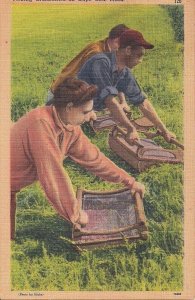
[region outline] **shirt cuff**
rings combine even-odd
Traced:
[[[130,101],[131,102],[135,105],[139,105],[143,103],[145,99],[147,99],[148,98],[146,94],[143,92],[138,96],[140,97],[134,97],[136,98],[132,99],[132,102],[130,98]]]
[[[102,91],[101,89],[101,92],[99,96],[101,99],[105,99],[107,96],[112,95],[116,96],[118,95],[118,91],[115,87],[111,86],[109,86],[105,87]]]

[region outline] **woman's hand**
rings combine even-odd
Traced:
[[[89,220],[88,216],[86,212],[82,210],[80,210],[79,217],[78,221],[76,222],[82,226],[85,226],[89,221]]]
[[[136,181],[135,181],[132,186],[130,190],[131,190],[132,197],[135,193],[139,193],[142,199],[144,196],[145,190],[145,186],[142,184]]]

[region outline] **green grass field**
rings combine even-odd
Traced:
[[[85,126],[84,131],[96,145],[111,159],[118,165],[134,176],[147,187],[144,203],[150,234],[148,241],[126,244],[122,247],[96,250],[79,254],[75,252],[69,242],[60,237],[70,237],[70,228],[55,212],[53,208],[49,205],[39,184],[35,184],[21,191],[18,195],[16,240],[12,244],[12,290],[87,291],[177,291],[182,290],[183,284],[182,260],[183,256],[183,187],[182,183],[183,169],[182,165],[163,165],[138,174],[112,152],[107,145],[107,131],[96,135],[90,133]],[[147,53],[143,63],[136,68],[134,72],[138,81],[151,100],[159,114],[169,129],[173,131],[181,141],[183,136],[182,111],[183,87],[183,44],[175,42],[174,33],[166,10],[156,5],[59,5],[33,4],[31,5],[13,5],[12,14],[12,120],[15,121],[27,111],[44,103],[49,86],[62,67],[88,43],[105,37],[110,29],[116,24],[123,23],[142,32],[149,41],[154,44],[155,48]],[[115,189],[121,186],[104,182],[93,176],[68,159],[64,163],[65,167],[69,174],[75,190],[79,187],[96,190],[106,190]],[[159,139],[161,145],[168,146],[163,140]],[[138,114],[137,110],[133,109],[134,116]]]

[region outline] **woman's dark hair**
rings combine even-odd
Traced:
[[[109,37],[110,39],[114,39],[120,37],[120,36],[125,30],[130,29],[124,24],[119,24],[117,25],[111,29],[109,33]]]
[[[93,99],[97,92],[97,87],[94,85],[90,85],[84,81],[78,79],[76,78],[71,77],[67,78],[55,89],[54,94],[53,105],[57,107],[61,106],[65,107],[68,103],[72,102],[74,106],[79,106]]]

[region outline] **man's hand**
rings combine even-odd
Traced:
[[[128,143],[133,145],[135,142],[135,141],[140,142],[140,140],[137,130],[134,128],[132,131],[128,131],[126,135],[125,139]]]
[[[175,139],[176,138],[175,134],[174,134],[166,129],[162,134],[163,134],[164,139],[168,142],[172,141],[171,140],[171,139]]]
[[[120,103],[121,107],[124,111],[125,112],[127,113],[130,112],[130,108],[126,102],[125,100],[124,102]]]
[[[142,184],[136,181],[135,181],[132,187],[131,186],[131,191],[132,197],[136,192],[140,194],[141,198],[145,197],[144,196],[145,190],[145,186]]]
[[[145,99],[143,103],[139,105],[139,107],[145,117],[149,119],[154,125],[162,134],[162,135],[167,142],[170,142],[171,139],[175,139],[176,137],[174,134],[168,131],[163,123],[156,112],[154,108],[148,99]]]

